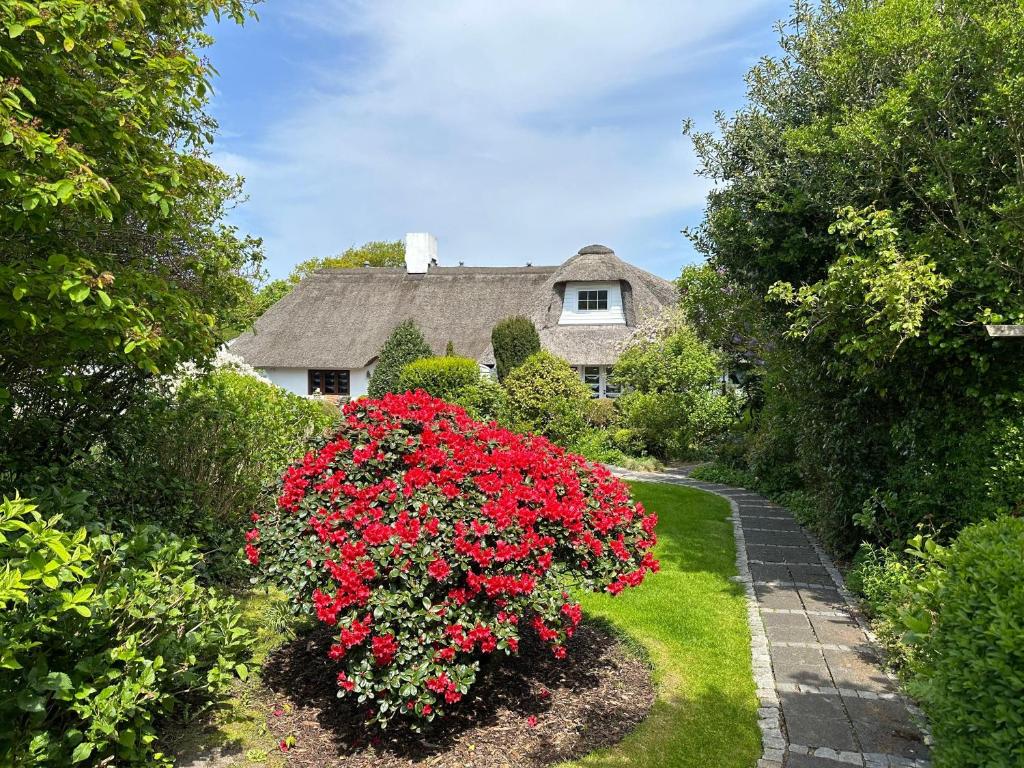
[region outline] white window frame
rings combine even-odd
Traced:
[[[613,366],[601,365],[580,365],[574,367],[581,381],[591,389],[593,399],[604,398],[615,399],[621,395],[621,388],[617,389],[609,389],[609,379]],[[587,382],[587,369],[593,369],[598,368],[598,374],[597,388],[595,389],[592,382]]]

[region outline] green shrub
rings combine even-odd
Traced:
[[[76,462],[63,479],[78,490],[88,491],[95,518],[113,522],[156,523],[180,535],[195,535],[207,557],[207,565],[218,579],[230,579],[242,574],[237,541],[250,516],[268,502],[263,491],[289,462],[302,455],[307,441],[329,429],[340,418],[336,407],[323,401],[294,395],[266,380],[228,367],[181,377],[168,394],[156,393],[123,416],[102,448]]]
[[[867,614],[871,620],[873,631],[886,649],[888,663],[899,671],[904,672],[909,659],[914,652],[914,647],[906,643],[904,619],[911,605],[916,584],[924,577],[926,564],[921,560],[893,550],[865,544],[858,552],[853,564],[846,576],[847,586],[863,599],[863,604]]]
[[[605,428],[611,426],[617,419],[618,414],[615,405],[615,400],[608,398],[592,398],[587,407],[585,414],[585,419],[590,426],[597,428]]]
[[[481,377],[474,385],[464,388],[452,401],[463,407],[473,419],[484,422],[489,422],[493,421],[503,425],[507,424],[508,418],[508,397],[504,388],[490,377]]]
[[[390,392],[399,392],[399,377],[404,366],[418,359],[430,357],[434,354],[414,321],[410,319],[403,322],[394,329],[382,347],[368,383],[368,395],[372,398],[380,398]]]
[[[508,395],[509,420],[514,430],[542,434],[563,445],[569,445],[582,434],[586,427],[584,415],[589,405],[591,392],[567,362],[545,350],[532,355],[521,365],[512,370],[505,379],[504,385]]]
[[[663,464],[653,457],[643,455],[639,452],[635,453],[626,452],[616,444],[615,434],[624,430],[598,429],[592,429],[581,434],[574,442],[571,447],[573,451],[582,455],[593,462],[608,464],[636,471],[656,471],[663,468]]]
[[[43,517],[30,500],[4,498],[0,510],[0,634],[0,765],[64,766],[88,760],[88,764],[170,765],[169,759],[159,753],[154,726],[155,719],[193,712],[221,692],[236,675],[245,677],[247,670],[240,662],[246,652],[247,634],[240,626],[236,602],[198,584],[194,575],[199,556],[182,540],[145,527],[127,534],[109,534],[98,526],[72,530],[57,516]]]
[[[421,389],[436,397],[450,401],[457,397],[463,390],[476,384],[480,379],[480,365],[472,359],[452,356],[421,358],[403,367],[400,373],[398,390],[403,392]]]
[[[729,485],[741,488],[752,489],[756,488],[755,478],[748,472],[721,464],[712,462],[695,468],[690,472],[690,476],[694,479],[705,482]]]
[[[916,587],[916,616],[906,618],[919,650],[911,661],[911,690],[929,716],[935,742],[934,757],[937,768],[981,765],[1002,768],[1024,765],[1024,605],[1024,581],[1021,577],[1024,560],[1024,519],[1005,517],[965,528],[949,548],[916,546],[936,563],[934,570]]]
[[[504,381],[509,372],[523,363],[532,355],[540,351],[541,347],[539,336],[533,322],[525,316],[513,316],[503,320],[494,326],[491,337],[499,381]]]
[[[662,459],[696,457],[706,454],[734,419],[736,402],[732,398],[721,393],[719,380],[722,366],[717,354],[695,334],[677,313],[667,313],[650,332],[638,334],[625,351],[615,367],[614,378],[626,391],[617,401],[625,422],[642,436],[648,452]]]
[[[632,390],[619,398],[619,404],[624,420],[641,437],[648,452],[662,459],[687,459],[702,458],[708,454],[721,431],[726,428],[733,416],[732,406],[728,399],[711,392],[669,393],[646,393]]]
[[[610,436],[611,444],[618,450],[629,455],[636,456],[644,455],[645,447],[642,437],[633,429],[620,427],[612,430]]]

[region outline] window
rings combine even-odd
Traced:
[[[597,289],[595,290],[578,290],[578,311],[585,311],[608,310],[608,289]]]
[[[614,382],[613,375],[613,367],[607,367],[605,370],[605,387],[604,396],[608,398],[617,398],[621,393],[621,386]]]
[[[582,368],[583,373],[582,377],[584,382],[592,391],[592,397],[596,398],[600,396],[601,375],[599,366],[586,366]]]
[[[346,370],[308,370],[308,394],[313,394],[317,392],[324,395],[349,396],[350,392],[350,372]]]

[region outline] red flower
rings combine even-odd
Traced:
[[[245,553],[248,560],[252,565],[258,565],[260,558],[260,552],[258,548],[251,544],[247,544],[245,547]]]
[[[391,664],[398,650],[398,646],[393,635],[379,635],[373,637],[371,641],[372,653],[376,662],[380,666],[387,666]]]
[[[345,672],[342,671],[338,673],[337,680],[339,687],[347,691],[351,691],[355,688],[355,682],[348,678]]]
[[[530,715],[527,719],[527,724],[530,728],[534,728],[538,725],[538,720],[536,716]]]
[[[439,557],[431,562],[427,569],[428,574],[435,579],[439,581],[443,581],[451,574],[451,568],[445,559]]]

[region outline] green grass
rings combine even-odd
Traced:
[[[659,515],[657,555],[662,563],[662,572],[649,577],[639,589],[625,591],[620,596],[586,595],[581,599],[588,615],[605,618],[642,645],[653,664],[658,696],[652,712],[636,731],[615,747],[593,753],[571,766],[609,768],[613,766],[751,768],[760,756],[760,738],[756,720],[757,704],[752,676],[745,602],[742,590],[728,578],[736,574],[735,547],[728,503],[720,498],[684,487],[647,483],[632,483],[634,496]]]

